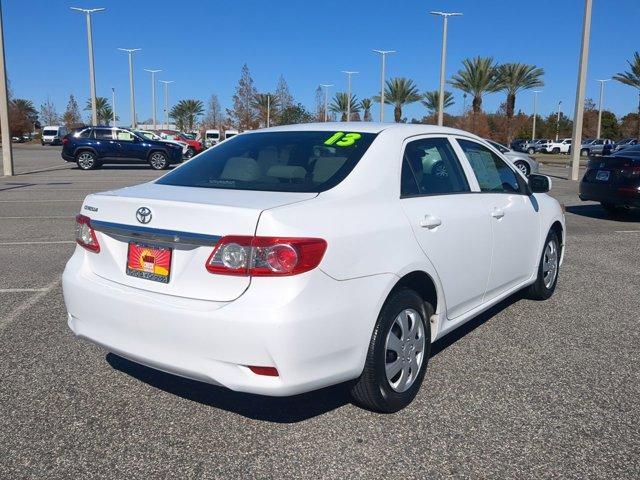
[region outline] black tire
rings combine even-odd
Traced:
[[[184,158],[188,160],[192,158],[196,153],[194,148],[193,147],[189,147],[184,155]]]
[[[84,150],[77,153],[75,158],[77,166],[82,170],[90,170],[98,168],[100,165],[97,159],[95,154],[90,151]]]
[[[583,149],[580,151],[580,155],[583,156],[588,156],[589,154],[589,150],[587,149]]]
[[[545,300],[551,297],[555,290],[558,281],[560,265],[559,264],[562,252],[561,248],[560,240],[556,232],[552,230],[548,234],[544,244],[538,268],[536,281],[528,287],[526,295],[529,299],[536,300]],[[550,242],[553,242],[557,257],[556,269],[554,279],[549,285],[545,281],[545,274],[544,270],[545,262],[545,258],[547,255],[547,248]]]
[[[431,342],[430,327],[430,318],[434,311],[432,306],[424,301],[416,292],[407,288],[402,288],[390,294],[379,315],[371,339],[363,372],[352,388],[351,393],[353,399],[356,404],[366,409],[383,413],[391,413],[401,410],[412,402],[420,388],[425,374],[429,358]],[[393,389],[387,377],[386,370],[386,364],[389,352],[387,350],[387,336],[394,325],[397,316],[407,309],[417,312],[424,327],[424,348],[422,352],[422,362],[417,375],[411,374],[414,378],[413,383],[404,391],[400,392]]]
[[[159,151],[154,151],[150,153],[148,161],[152,169],[157,170],[161,170],[169,168],[169,161],[167,156],[165,152]]]
[[[520,160],[514,162],[514,164],[524,175],[528,177],[530,174],[530,169],[529,165],[525,162]]]
[[[555,154],[559,154],[560,152],[560,148],[556,147],[554,149],[553,147],[552,153]]]
[[[533,148],[528,148],[527,151],[527,153],[531,155],[535,153],[535,149]]]

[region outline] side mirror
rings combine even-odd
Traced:
[[[545,193],[550,191],[552,186],[552,182],[549,176],[536,174],[531,174],[528,179],[530,188],[533,193]]]

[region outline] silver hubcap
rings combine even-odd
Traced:
[[[89,153],[81,153],[78,158],[78,162],[83,169],[87,169],[92,167],[94,162],[93,156]]]
[[[385,365],[387,379],[392,389],[398,392],[404,392],[412,386],[416,379],[424,361],[425,341],[425,328],[420,314],[412,309],[406,309],[399,313],[395,319],[387,335],[385,347],[386,358]]]
[[[151,163],[154,168],[158,169],[163,168],[165,164],[165,160],[163,155],[159,153],[154,153],[151,158]]]
[[[516,165],[519,170],[526,175],[527,173],[527,167],[523,162],[522,164],[521,162]]]
[[[547,244],[543,256],[543,278],[545,286],[548,290],[553,284],[557,276],[558,266],[558,249],[555,240],[550,240]]]

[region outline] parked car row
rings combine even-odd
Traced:
[[[571,152],[572,141],[571,137],[557,140],[547,139],[533,139],[529,140],[519,139],[512,142],[511,145],[512,150],[519,152],[525,152],[531,155],[536,153],[567,154]],[[581,144],[580,152],[582,156],[598,156],[605,155],[622,150],[626,148],[638,145],[638,139],[632,138],[625,139],[615,142],[610,139],[602,138],[592,139],[588,138],[583,140]]]

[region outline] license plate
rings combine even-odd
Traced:
[[[610,177],[610,171],[603,171],[601,170],[596,173],[596,180],[601,181],[608,181]]]
[[[128,247],[127,264],[126,273],[131,276],[164,283],[169,283],[172,253],[172,249],[170,248],[148,245],[135,242],[130,242]]]

